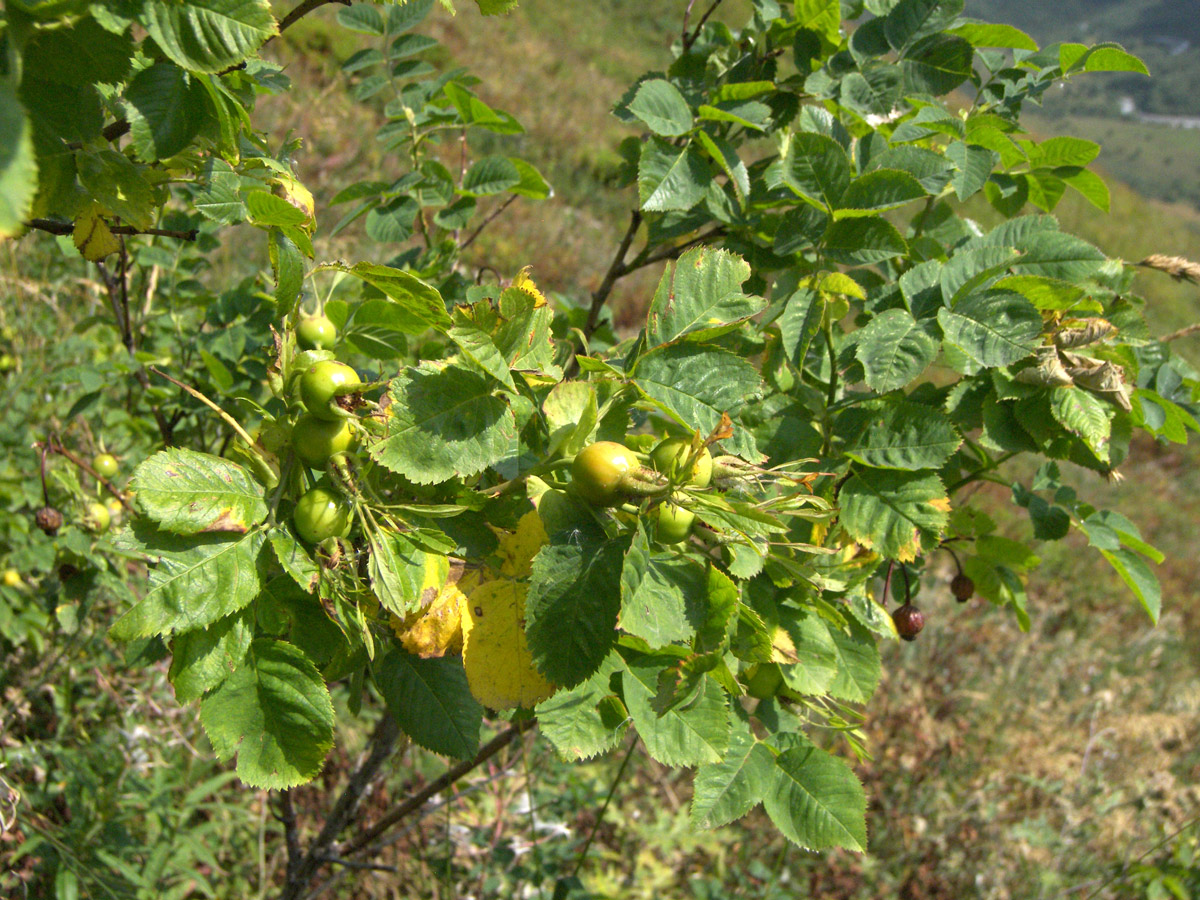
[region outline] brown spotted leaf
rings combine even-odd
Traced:
[[[137,467],[131,483],[140,510],[166,531],[181,535],[220,532],[244,533],[265,519],[267,511],[263,487],[243,468],[223,458],[183,449],[172,449],[157,453]]]

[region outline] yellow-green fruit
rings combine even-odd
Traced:
[[[638,465],[635,455],[623,445],[607,441],[598,441],[587,446],[576,455],[571,467],[573,483],[578,494],[586,501],[597,506],[607,506],[619,504],[623,498],[621,487],[624,477]]]
[[[689,483],[698,487],[706,487],[710,484],[712,475],[712,457],[707,447],[702,449],[688,472],[682,471],[692,453],[692,446],[690,440],[678,438],[668,438],[657,445],[650,454],[653,467],[677,484]]]
[[[345,420],[328,421],[306,414],[298,420],[292,431],[292,445],[297,456],[310,467],[317,468],[323,467],[332,455],[349,450],[354,442],[354,435]]]
[[[20,588],[25,584],[19,572],[15,569],[10,568],[4,570],[2,579],[5,586],[12,588]]]
[[[298,536],[307,543],[316,544],[330,537],[347,537],[351,520],[349,506],[341,496],[330,490],[322,487],[316,487],[309,491],[297,502],[293,517],[293,522]]]
[[[305,318],[297,325],[296,334],[298,343],[302,349],[310,350],[317,349],[326,349],[334,345],[337,339],[337,330],[332,321],[325,316],[319,315]]]
[[[696,516],[690,511],[684,508],[668,502],[662,502],[656,509],[657,539],[660,544],[673,544],[685,540],[691,532]]]
[[[300,386],[301,399],[310,414],[324,420],[335,421],[342,418],[335,407],[335,401],[339,395],[339,389],[356,388],[362,384],[354,369],[345,364],[330,360],[322,360],[312,365],[301,377]]]
[[[750,696],[759,699],[765,699],[775,696],[783,685],[783,676],[779,665],[775,663],[765,663],[752,665],[745,673],[744,680],[747,692]]]
[[[116,476],[119,471],[119,464],[115,457],[107,453],[102,453],[95,456],[92,462],[93,468],[97,474],[106,479],[110,479]]]
[[[102,502],[89,502],[86,507],[84,521],[84,527],[96,534],[102,534],[108,530],[111,522],[111,516],[109,510]]]

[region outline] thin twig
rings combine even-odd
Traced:
[[[703,15],[690,35],[685,34],[683,38],[683,48],[685,52],[689,50],[695,42],[699,36],[700,32],[707,21],[723,1],[721,0],[715,0]],[[690,12],[690,3],[688,12]]]
[[[641,222],[641,214],[639,210],[632,210],[628,227],[618,246],[611,263],[599,287],[593,292],[591,304],[583,333],[590,338],[598,326],[600,313],[617,280],[627,273],[624,260],[630,246]]]
[[[237,421],[214,402],[197,390],[165,373],[156,367],[149,367],[149,371],[171,382],[207,406],[219,415],[242,439],[246,444],[249,450],[253,451],[260,459],[264,459],[254,440]]]
[[[1200,323],[1195,323],[1163,336],[1158,339],[1161,343],[1168,343],[1181,338],[1189,336],[1193,334],[1200,333]]]
[[[481,223],[460,245],[459,250],[464,250],[472,243],[489,224],[497,218],[517,199],[517,195],[513,194],[506,199],[503,203],[489,214]]]
[[[634,751],[639,741],[632,739],[629,747],[597,815],[593,826],[583,847],[578,855],[571,873],[572,878],[577,876],[588,854],[608,808],[615,794]]]
[[[155,228],[140,229],[130,226],[110,226],[109,230],[115,235],[149,235],[166,237],[189,241],[196,241],[198,234],[198,229],[193,229],[185,231]],[[24,224],[29,228],[57,235],[71,235],[74,230],[74,224],[45,219],[32,219]]]
[[[483,746],[473,758],[458,764],[395,807],[360,835],[339,848],[339,855],[343,857],[360,852],[385,832],[425,805],[432,797],[449,787],[468,773],[491,758],[525,732],[536,725],[536,720],[528,719],[515,724]]]
[[[718,226],[703,234],[682,243],[668,247],[662,248],[651,254],[644,256],[640,254],[631,261],[625,269],[625,274],[650,264],[667,259],[676,259],[689,249],[695,246],[708,243],[715,238],[724,236],[726,232],[725,226]]]
[[[289,788],[280,792],[278,804],[279,810],[277,818],[283,826],[287,852],[286,875],[286,881],[291,884],[302,861],[302,852],[300,844],[298,824],[292,792]]]
[[[131,513],[135,512],[134,508],[122,492],[110,481],[97,473],[95,469],[87,462],[62,445],[56,436],[52,436],[45,444],[37,444],[38,447],[55,453],[64,457],[77,467],[84,471],[98,482]]]

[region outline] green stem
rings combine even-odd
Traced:
[[[1018,453],[1018,451],[1010,451],[994,459],[979,469],[961,478],[947,487],[947,493],[949,494],[976,480],[986,480],[1002,484],[1006,483],[995,478],[988,477],[989,474]]]

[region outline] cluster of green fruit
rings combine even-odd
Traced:
[[[299,383],[301,401],[306,411],[298,419],[292,429],[291,446],[297,457],[310,468],[324,468],[334,456],[351,450],[355,443],[355,435],[350,423],[352,416],[342,403],[363,385],[354,368],[335,360],[320,360],[304,371]],[[316,544],[333,537],[347,537],[351,521],[350,507],[342,496],[329,487],[319,484],[300,497],[293,513],[293,522],[297,535],[307,543]],[[337,329],[327,317],[319,315],[302,319],[296,330],[297,343],[304,350],[326,350],[337,341]]]
[[[606,507],[619,505],[632,498],[660,497],[652,512],[654,533],[658,542],[665,545],[682,542],[692,533],[696,515],[683,505],[685,494],[679,489],[687,485],[697,488],[709,487],[714,464],[707,446],[694,446],[690,439],[668,438],[658,444],[648,455],[654,470],[647,470],[632,451],[617,442],[599,441],[588,445],[576,455],[571,468],[573,485],[579,496],[592,505]]]

